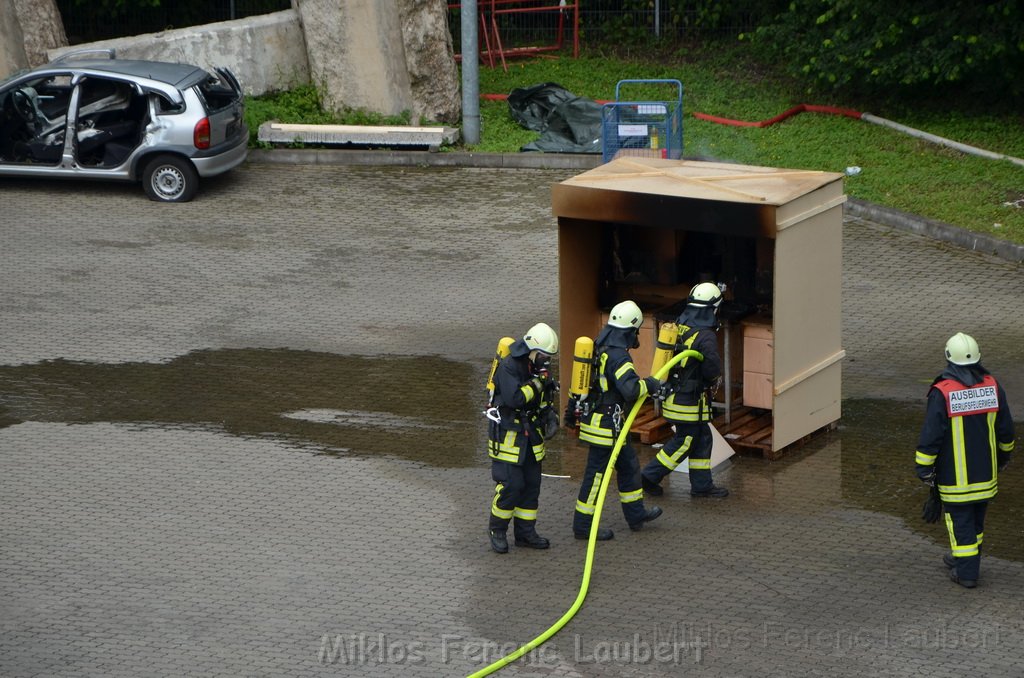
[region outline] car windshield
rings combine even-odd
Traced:
[[[29,69],[20,69],[12,74],[0,80],[0,88],[5,87],[9,83],[29,72]]]

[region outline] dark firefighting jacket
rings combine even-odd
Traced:
[[[545,455],[543,432],[537,424],[537,416],[542,406],[547,405],[544,390],[533,381],[535,375],[529,357],[529,350],[520,339],[510,347],[510,354],[500,361],[494,376],[495,387],[493,401],[500,417],[500,422],[490,421],[488,435],[488,454],[491,459],[519,465],[524,463],[527,450],[531,450],[537,461],[541,461]]]
[[[1014,429],[1004,390],[980,365],[974,369],[952,366],[935,379],[928,393],[926,414],[916,452],[918,475],[925,477],[933,470],[941,498],[944,502],[965,504],[989,500],[997,494],[998,469],[1006,464],[1014,447]]]
[[[579,440],[601,447],[612,447],[620,430],[625,413],[637,399],[648,394],[647,383],[637,374],[628,351],[635,329],[606,327],[599,336],[596,345],[590,397],[594,399],[594,405],[590,412],[581,419]]]
[[[696,351],[703,356],[703,361],[689,356],[672,369],[666,382],[671,392],[662,405],[662,414],[666,420],[690,424],[711,421],[712,409],[708,401],[707,390],[722,374],[722,362],[718,349],[718,343],[714,328],[718,325],[711,307],[688,307],[678,320],[678,336],[675,353],[688,349]]]

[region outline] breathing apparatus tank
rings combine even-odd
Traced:
[[[651,371],[652,374],[656,374],[674,355],[675,346],[678,335],[678,326],[673,323],[663,323],[659,330]]]
[[[591,377],[591,372],[594,343],[589,337],[584,336],[578,338],[575,343],[570,387],[569,392],[571,396],[575,396],[579,399],[583,399],[589,394]]]
[[[573,364],[571,372],[571,380],[569,390],[569,397],[563,421],[567,428],[575,428],[584,409],[583,404],[590,392],[591,384],[594,342],[590,337],[584,336],[577,338],[574,347]]]
[[[500,339],[497,346],[495,355],[490,369],[486,387],[488,392],[488,404],[491,404],[495,387],[493,379],[500,360],[509,355],[511,346],[516,339],[507,336]]]

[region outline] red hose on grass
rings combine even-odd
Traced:
[[[697,112],[691,113],[695,118],[729,126],[763,128],[780,122],[802,112],[813,112],[844,116],[887,127],[915,137],[965,153],[991,159],[1003,159],[1024,167],[1024,159],[990,151],[947,139],[881,118],[870,113],[839,107],[808,104],[800,104],[774,117],[761,121],[744,121],[725,118]],[[482,94],[481,98],[489,100],[506,100],[508,95],[498,94]],[[611,102],[598,100],[602,104]]]
[[[766,120],[754,122],[729,119],[697,112],[691,113],[696,118],[722,124],[734,126],[763,128],[777,123],[802,112],[812,112],[841,115],[861,120],[862,112],[845,108],[807,104],[800,104]]]

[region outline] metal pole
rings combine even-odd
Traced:
[[[655,20],[654,24],[655,28],[655,36],[660,38],[660,0],[655,0],[654,4]]]
[[[726,414],[725,419],[727,423],[731,423],[732,397],[732,376],[731,359],[730,336],[732,328],[732,323],[728,320],[724,325],[725,332],[724,337],[724,367],[725,377],[724,384],[725,394],[724,392]]]
[[[479,65],[477,21],[477,0],[462,0],[461,5],[461,45],[462,83],[462,115],[464,144],[474,145],[480,143],[479,78]]]

